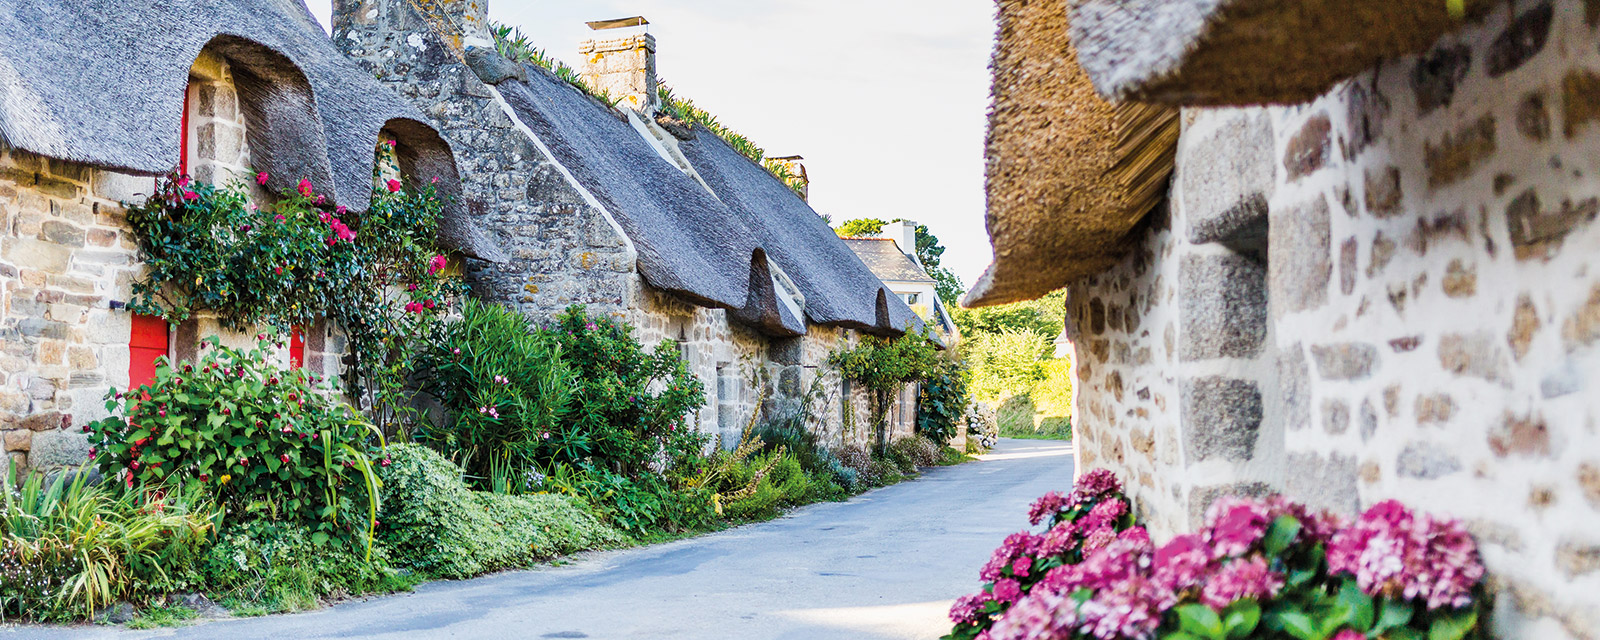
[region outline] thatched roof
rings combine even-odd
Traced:
[[[680,169],[667,161],[618,111],[605,106],[539,66],[526,66],[528,80],[506,79],[496,86],[517,116],[572,175],[615,218],[637,250],[639,272],[649,284],[701,305],[726,308],[737,318],[774,335],[804,335],[804,321],[785,311],[769,276],[753,274],[752,264],[764,269],[765,258],[759,240],[743,220]]]
[[[1300,102],[1324,93],[1336,83],[1383,60],[1424,49],[1444,33],[1461,25],[1450,16],[1444,0],[1071,0],[1072,41],[1078,50],[1079,60],[1103,95],[1181,105],[1231,105]],[[1488,0],[1465,0],[1470,13],[1489,6]]]
[[[361,211],[370,203],[375,149],[380,129],[397,122],[399,144],[413,149],[422,166],[437,167],[445,193],[459,193],[448,145],[425,125],[425,116],[350,62],[328,39],[320,26],[299,0],[14,0],[0,14],[0,136],[8,145],[48,157],[140,175],[163,175],[179,165],[181,115],[190,69],[202,49],[208,46],[230,61],[245,109],[253,164],[270,174],[269,188],[286,190],[305,177],[337,203]],[[469,254],[493,259],[499,252],[482,237],[465,232],[443,238]],[[457,200],[446,213],[451,219],[464,216],[465,205]]]
[[[882,284],[818,214],[777,177],[727,145],[723,140],[703,127],[696,126],[678,143],[681,150],[712,191],[751,229],[774,262],[793,280],[805,299],[805,313],[813,323],[848,327],[880,333],[897,333],[908,327],[921,328],[920,319],[896,295],[887,296],[888,315],[880,320],[877,307]]]
[[[934,280],[927,274],[925,270],[902,251],[894,240],[889,238],[861,237],[850,237],[841,239],[879,279],[886,282],[890,281],[935,284]]]
[[[1129,102],[1113,104],[1101,98],[1079,65],[1069,40],[1065,2],[1058,0],[999,0],[999,37],[993,60],[994,77],[987,148],[987,223],[996,259],[963,300],[964,306],[983,306],[1034,298],[1055,290],[1072,279],[1107,268],[1127,250],[1129,231],[1162,200],[1173,165],[1179,125],[1175,109]]]

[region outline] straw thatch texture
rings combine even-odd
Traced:
[[[1068,39],[1066,5],[1058,0],[999,0],[999,38],[993,59],[994,81],[987,149],[987,222],[996,259],[963,300],[968,307],[998,304],[1038,297],[1066,284],[1069,280],[1104,269],[1120,257],[1127,246],[1128,233],[1161,199],[1172,170],[1179,127],[1175,109],[1136,103],[1111,104],[1100,97],[1079,64]]]
[[[869,268],[837,236],[824,219],[777,177],[727,145],[722,139],[698,124],[680,134],[679,148],[720,200],[754,231],[769,257],[792,279],[805,299],[805,313],[813,323],[895,334],[909,326],[920,328],[919,318],[894,295],[886,319],[880,324],[877,312],[878,293],[884,288]]]
[[[201,50],[208,47],[230,62],[246,119],[252,163],[270,174],[269,189],[288,189],[305,177],[334,202],[359,211],[370,204],[375,148],[381,128],[395,120],[425,122],[423,114],[353,64],[333,44],[299,0],[14,0],[0,7],[0,136],[6,144],[47,157],[134,174],[159,175],[174,170],[179,163],[181,115],[190,70]],[[447,145],[430,151],[442,183],[454,189],[454,164]],[[494,255],[496,248],[471,242],[456,248],[475,255]],[[446,213],[454,219],[464,215],[465,206],[456,201]]]
[[[1102,95],[1178,105],[1233,105],[1300,102],[1322,94],[1338,82],[1385,59],[1422,50],[1461,22],[1449,15],[1445,0],[1071,0],[1071,38],[1082,63]],[[1488,0],[1467,0],[1468,13],[1477,13],[1489,5]]]

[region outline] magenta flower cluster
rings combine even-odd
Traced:
[[[1351,523],[1334,514],[1313,510],[1278,495],[1262,499],[1223,497],[1209,508],[1201,531],[1176,537],[1157,549],[1142,526],[1129,526],[1131,507],[1115,477],[1103,469],[1084,475],[1071,493],[1049,492],[1030,505],[1029,522],[1047,527],[1042,535],[1026,531],[1009,535],[980,571],[985,590],[958,599],[949,614],[956,627],[948,637],[960,640],[1149,640],[1178,629],[1179,610],[1204,606],[1220,614],[1236,605],[1263,610],[1289,596],[1288,571],[1318,570],[1311,582],[1299,579],[1295,598],[1305,597],[1306,589],[1330,595],[1353,578],[1358,588],[1373,598],[1426,603],[1427,610],[1461,610],[1474,604],[1473,593],[1485,576],[1473,541],[1459,522],[1416,513],[1393,501],[1379,503]],[[1333,640],[1363,639],[1361,631],[1346,629]],[[1324,549],[1327,569],[1321,571]]]
[[[1363,514],[1353,525],[1333,535],[1326,552],[1330,573],[1354,575],[1360,588],[1370,595],[1423,600],[1429,609],[1460,608],[1471,604],[1473,587],[1483,579],[1485,571],[1476,553],[1475,543],[1460,522],[1415,513],[1397,501],[1389,500],[1377,504]]]

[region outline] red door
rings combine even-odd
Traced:
[[[133,315],[129,346],[130,354],[129,376],[130,388],[135,388],[152,383],[155,379],[157,359],[168,354],[168,325],[164,319],[155,316]]]

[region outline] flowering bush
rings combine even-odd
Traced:
[[[582,305],[574,305],[558,316],[551,331],[561,348],[561,356],[577,376],[572,417],[554,432],[543,453],[556,463],[576,463],[589,461],[630,478],[651,472],[650,465],[663,453],[671,463],[699,456],[707,440],[684,421],[705,402],[704,384],[688,370],[673,341],[665,341],[649,352],[630,334],[632,328],[609,317],[589,315]]]
[[[1277,496],[1260,500],[1226,497],[1211,505],[1201,532],[1179,536],[1157,549],[1141,527],[1133,526],[1114,476],[1102,469],[1086,474],[1070,495],[1047,494],[1034,504],[1029,521],[1050,527],[1042,536],[1023,531],[1008,538],[979,575],[987,582],[983,591],[958,600],[950,613],[956,627],[946,638],[995,640],[1110,639],[1219,640],[1244,638],[1453,640],[1488,637],[1479,623],[1484,571],[1473,542],[1459,523],[1413,512],[1394,500],[1375,505],[1352,524]],[[1087,501],[1094,494],[1113,498]]]
[[[207,492],[236,514],[257,511],[302,521],[316,528],[316,541],[359,531],[368,539],[376,507],[378,485],[371,467],[385,463],[375,429],[346,405],[329,399],[305,371],[280,371],[270,357],[276,336],[262,335],[256,348],[246,351],[222,347],[214,337],[205,341],[200,362],[175,364],[160,359],[153,383],[125,393],[109,392],[106,407],[115,415],[83,427],[92,445],[91,460],[105,474],[130,489],[157,489],[169,483]]]
[[[351,392],[367,395],[366,404],[378,408],[401,406],[403,381],[418,340],[432,331],[461,289],[458,279],[441,274],[443,259],[434,241],[442,204],[431,185],[405,190],[375,190],[369,209],[361,215],[330,203],[306,179],[267,209],[252,203],[245,185],[218,187],[177,176],[158,182],[153,196],[129,210],[127,219],[140,242],[141,258],[148,268],[144,278],[134,283],[129,309],[178,323],[200,310],[213,311],[226,328],[247,331],[260,324],[286,330],[327,318],[345,330],[353,359],[345,380]],[[387,428],[390,416],[374,416]]]

